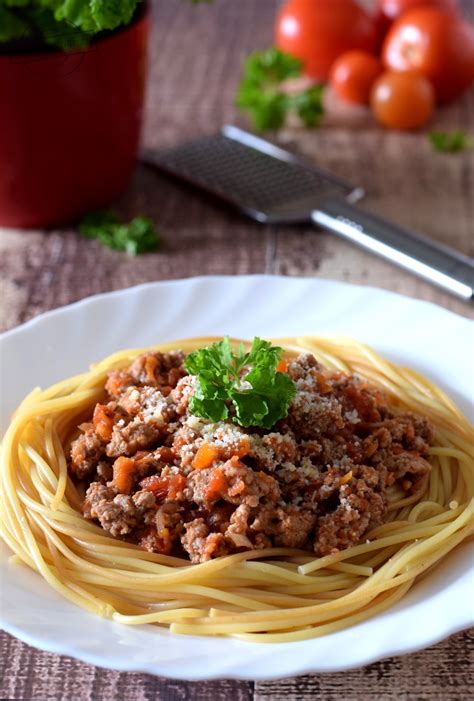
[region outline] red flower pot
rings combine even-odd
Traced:
[[[14,54],[0,55],[0,225],[16,227],[50,227],[72,222],[87,211],[105,207],[123,190],[133,171],[139,141],[144,95],[148,35],[150,20],[149,8],[145,8],[132,24],[95,42],[85,50],[69,54],[58,51],[29,54]]]

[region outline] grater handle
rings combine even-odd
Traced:
[[[341,199],[327,200],[319,209],[312,212],[312,221],[321,227],[346,239],[398,265],[465,300],[472,300],[474,296],[474,259],[416,233],[410,232],[358,208]]]

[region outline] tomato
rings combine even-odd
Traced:
[[[379,122],[387,127],[397,129],[415,129],[425,124],[433,113],[435,102],[434,90],[429,80],[422,75],[412,72],[385,71],[375,82],[371,94],[371,104],[375,115]]]
[[[382,47],[383,41],[393,22],[405,12],[414,8],[424,6],[433,7],[455,13],[459,10],[458,0],[378,0],[376,12],[376,23],[379,41],[378,49]]]
[[[437,99],[442,102],[451,100],[462,94],[474,81],[474,27],[452,14],[435,9],[422,7],[408,12],[400,17],[391,28],[384,42],[382,55],[385,66],[398,71],[415,70],[429,78],[435,89]]]
[[[389,21],[393,21],[405,12],[416,7],[424,6],[428,6],[448,11],[455,12],[459,9],[458,0],[378,0],[378,11]]]
[[[372,54],[358,50],[354,50],[342,54],[334,63],[331,70],[330,79],[331,84],[336,94],[340,97],[348,101],[363,104],[369,104],[371,90],[374,83],[377,78],[383,71],[382,63]]]
[[[377,36],[374,18],[353,0],[289,0],[284,3],[277,16],[275,34],[278,48],[303,60],[305,73],[314,78],[325,81],[328,77],[330,69],[336,58],[346,51],[356,49],[371,51],[375,49]]]

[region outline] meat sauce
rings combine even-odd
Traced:
[[[303,354],[283,366],[295,384],[296,394],[285,417],[270,430],[242,428],[230,421],[213,423],[190,414],[189,401],[195,390],[195,378],[185,373],[183,352],[167,353],[146,353],[137,358],[128,369],[112,372],[106,384],[107,403],[96,405],[89,423],[80,425],[81,433],[71,445],[69,470],[72,477],[85,485],[84,516],[99,523],[104,530],[149,551],[186,557],[195,563],[242,550],[275,547],[301,548],[324,556],[358,543],[370,530],[383,522],[388,503],[388,489],[397,487],[408,494],[421,490],[429,475],[431,465],[425,460],[434,434],[428,419],[410,412],[400,412],[389,406],[381,393],[356,376],[328,372],[309,354]]]

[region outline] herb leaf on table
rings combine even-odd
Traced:
[[[463,129],[458,129],[451,131],[434,131],[428,134],[428,137],[434,150],[441,152],[455,153],[463,151],[474,147],[474,137],[468,134]]]
[[[295,93],[289,91],[285,86],[285,82],[302,76],[302,62],[290,54],[281,51],[275,48],[254,52],[245,60],[243,77],[239,85],[236,98],[236,105],[249,113],[256,129],[260,131],[282,127],[288,114],[293,111],[298,115],[305,126],[310,127],[318,126],[324,113],[322,98],[324,89],[322,85],[315,85]]]
[[[115,250],[124,251],[133,256],[155,250],[160,246],[160,237],[152,221],[144,216],[137,216],[128,223],[122,223],[114,212],[108,211],[97,211],[85,216],[79,226],[80,233],[87,238],[99,240],[104,245]]]

